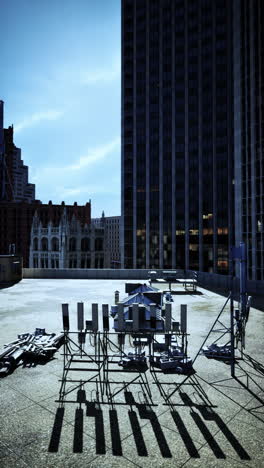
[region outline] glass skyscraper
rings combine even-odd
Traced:
[[[264,280],[264,157],[263,153],[264,143],[264,4],[263,0],[234,0],[234,17],[233,21],[234,41],[234,137],[235,185],[235,226],[236,244],[242,239],[246,242],[248,250],[247,263],[249,280]]]
[[[233,45],[232,0],[122,0],[122,224],[121,237],[124,268],[179,268],[224,273],[228,273],[229,246],[233,243],[233,107]]]

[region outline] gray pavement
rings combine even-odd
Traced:
[[[264,467],[263,441],[264,437],[263,351],[264,313],[252,308],[247,327],[245,360],[237,363],[242,367],[235,369],[238,380],[230,379],[230,367],[222,362],[218,362],[199,356],[195,363],[196,374],[189,378],[171,398],[169,406],[163,396],[175,390],[175,384],[184,381],[182,376],[157,374],[157,382],[148,370],[139,382],[129,386],[127,392],[119,392],[111,405],[96,402],[96,383],[85,384],[82,396],[77,383],[69,382],[67,387],[72,403],[65,404],[65,408],[60,407],[58,400],[64,360],[58,351],[54,360],[44,365],[18,368],[10,375],[0,380],[0,467],[104,467],[134,466],[147,467],[228,467],[251,466]],[[76,328],[76,304],[82,300],[85,304],[85,318],[89,319],[91,315],[91,303],[114,303],[114,290],[119,290],[121,298],[125,296],[125,280],[32,280],[26,279],[10,288],[0,290],[0,347],[20,333],[33,331],[37,327],[46,328],[47,332],[61,331],[61,303],[69,303],[71,328]],[[223,297],[200,288],[201,295],[174,295],[173,317],[179,320],[180,304],[188,304],[189,356],[194,357],[225,301]],[[110,377],[120,383],[111,386],[116,392],[128,376],[123,371]],[[68,375],[71,380],[85,380],[89,374],[79,371]],[[228,305],[222,319],[227,326],[229,324]],[[178,293],[184,290],[179,286]]]

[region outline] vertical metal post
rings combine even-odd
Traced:
[[[109,308],[108,304],[102,304],[102,308],[103,326],[103,330],[107,332],[109,331]]]
[[[84,304],[82,303],[77,303],[77,327],[79,331],[82,331],[84,328]]]
[[[98,305],[99,304],[96,303],[92,304],[92,328],[95,334],[98,330]]]
[[[69,323],[69,311],[68,304],[62,304],[62,310],[63,326],[64,332],[67,331],[69,331],[70,326]]]
[[[170,303],[166,303],[165,306],[165,330],[166,332],[170,332],[171,331],[172,323],[172,305]]]
[[[153,304],[150,304],[150,328],[152,329],[156,329],[156,306],[153,302]]]
[[[181,332],[183,333],[187,333],[187,305],[185,304],[181,304],[181,325],[180,323],[181,328]]]
[[[231,357],[231,376],[235,378],[235,370],[234,349],[234,281],[235,275],[234,260],[235,258],[233,253],[232,253],[231,262],[231,275],[230,306],[230,327]],[[232,252],[235,250],[233,248]]]
[[[235,355],[234,336],[234,306],[233,295],[233,291],[231,291],[230,306],[230,328],[231,348],[231,376],[234,377],[235,377]]]
[[[133,331],[138,331],[139,329],[139,308],[138,303],[134,303],[136,304],[132,304],[132,311],[133,327]]]
[[[124,316],[124,307],[123,303],[118,303],[118,330],[120,331],[124,331],[125,327]]]
[[[119,300],[119,291],[117,291],[119,290],[115,291],[115,304],[118,304]]]
[[[246,247],[244,242],[240,242],[240,297],[241,311],[242,319],[244,320],[246,316],[246,305],[247,299],[246,295],[247,285],[246,264]]]

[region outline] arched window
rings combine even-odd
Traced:
[[[44,236],[41,240],[41,250],[43,251],[47,251],[48,249],[48,239],[45,237]]]
[[[51,245],[52,251],[59,251],[59,241],[57,237],[53,237],[51,241]]]
[[[71,239],[70,237],[69,244],[69,250],[72,251],[76,251],[76,238],[72,237]]]
[[[33,250],[36,251],[38,250],[38,238],[34,238],[33,243]]]
[[[84,238],[82,238],[81,243],[81,250],[84,251],[89,251],[90,249],[90,239],[86,237]]]
[[[95,251],[102,251],[103,249],[103,239],[101,238],[96,238],[95,241]]]

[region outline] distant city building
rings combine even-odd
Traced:
[[[23,267],[29,267],[30,248],[31,242],[32,224],[34,217],[37,211],[43,229],[47,229],[50,220],[55,228],[58,226],[64,210],[66,207],[68,219],[71,219],[74,214],[83,227],[86,224],[90,225],[91,215],[91,206],[89,202],[85,206],[71,205],[66,205],[63,203],[60,205],[54,205],[50,202],[47,204],[42,204],[38,200],[31,203],[21,202],[16,203],[12,202],[0,202],[0,254],[3,255],[14,253],[23,257]]]
[[[0,201],[0,255],[15,254],[19,255],[23,257],[23,267],[29,267],[29,254],[30,238],[32,221],[36,208],[42,203],[35,201],[31,203],[25,202],[16,202]]]
[[[52,205],[51,202],[48,206],[40,205],[34,214],[31,231],[29,262],[29,267],[34,268],[104,268],[109,264],[108,253],[106,247],[104,225],[96,225],[91,223],[90,212],[90,205],[88,202],[85,207],[79,206],[75,202],[74,206],[58,205]]]
[[[106,267],[113,268],[120,268],[121,264],[120,241],[120,232],[121,216],[116,216],[106,217],[103,211],[101,218],[92,218],[92,222],[95,226],[99,227],[104,227],[105,231],[106,250],[108,253],[109,261],[109,265]]]
[[[15,146],[13,136],[13,126],[9,126],[6,130],[4,127],[4,105],[3,101],[0,101],[0,201],[8,201],[17,202],[24,201],[31,202],[35,200],[35,185],[28,182],[28,166],[24,165],[23,161],[21,158],[21,149]]]
[[[21,280],[23,276],[22,269],[23,265],[21,256],[11,255],[0,255],[0,284],[3,283],[11,283],[16,282]]]

